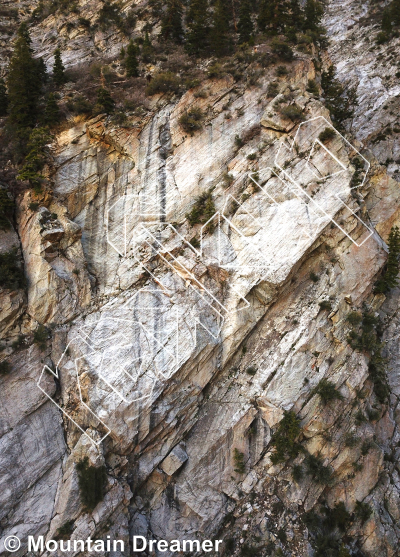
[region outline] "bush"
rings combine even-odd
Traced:
[[[309,454],[305,461],[307,473],[319,484],[330,485],[332,476],[332,471],[330,467],[324,466],[322,461],[319,457]]]
[[[257,368],[255,366],[251,366],[246,369],[246,373],[252,376],[254,376],[257,372]]]
[[[293,411],[285,411],[284,416],[272,438],[271,443],[275,449],[275,451],[271,456],[271,460],[274,465],[284,461],[288,458],[294,458],[299,454],[300,448],[299,443],[295,442],[301,432],[300,421]]]
[[[82,503],[88,511],[92,511],[96,506],[100,502],[103,500],[105,492],[106,478],[107,478],[105,466],[95,467],[91,466],[87,456],[84,459],[78,462],[76,466],[78,474],[78,479]]]
[[[1,362],[0,363],[0,375],[4,375],[10,372],[11,371],[11,367],[8,361],[4,360]]]
[[[232,537],[225,539],[225,553],[229,555],[229,554],[233,554],[235,546],[235,541],[233,537]]]
[[[72,101],[67,101],[67,108],[72,112],[79,115],[84,114],[91,115],[93,107],[91,103],[87,99],[81,95],[80,95]]]
[[[332,310],[332,306],[330,302],[331,301],[325,300],[319,303],[319,305],[321,310],[327,311],[331,311]]]
[[[345,438],[345,444],[346,446],[351,448],[356,446],[358,445],[360,441],[359,437],[358,437],[352,433],[348,433]]]
[[[315,283],[319,281],[319,277],[314,272],[310,272],[310,280]]]
[[[276,97],[279,93],[279,87],[277,83],[275,82],[271,82],[268,84],[267,91],[267,96],[270,98]]]
[[[24,274],[19,262],[18,253],[16,247],[8,252],[0,254],[0,287],[12,290],[17,290],[24,287],[26,282]]]
[[[276,75],[281,77],[282,76],[286,76],[288,73],[288,68],[287,70],[286,66],[281,65],[279,66],[278,66],[276,71]]]
[[[329,509],[325,508],[326,514],[327,514],[327,518],[332,527],[338,527],[342,532],[346,531],[351,521],[351,514],[347,511],[345,506],[343,502],[338,502],[333,509]]]
[[[304,120],[304,116],[303,111],[298,105],[294,104],[293,105],[285,106],[281,106],[279,110],[282,116],[293,121],[294,122],[299,122]]]
[[[286,543],[287,541],[287,535],[284,529],[282,528],[280,528],[277,533],[277,537],[282,543]]]
[[[301,465],[295,465],[293,468],[292,474],[293,480],[297,483],[299,483],[302,479],[304,476],[304,474],[303,469]]]
[[[57,531],[55,540],[56,539],[68,539],[73,531],[74,522],[75,521],[72,520],[65,522]]]
[[[209,66],[207,73],[209,78],[218,78],[224,75],[224,72],[222,67],[221,64],[220,64],[216,62]]]
[[[233,175],[229,173],[226,172],[223,176],[224,187],[227,188],[233,183],[234,179]]]
[[[330,140],[334,138],[336,134],[334,129],[329,127],[326,127],[319,135],[319,140],[323,143],[325,143]]]
[[[46,347],[46,343],[49,337],[49,332],[47,328],[43,325],[40,325],[34,333],[33,339],[35,344],[37,344],[40,350],[44,350]]]
[[[13,211],[14,205],[12,198],[10,198],[6,189],[0,187],[0,229],[6,230],[10,228],[10,222],[9,218]]]
[[[181,126],[183,130],[192,135],[196,131],[202,129],[202,121],[204,117],[203,111],[199,108],[195,107],[186,112],[182,114],[178,121],[179,125]]]
[[[347,321],[352,325],[358,325],[362,320],[362,316],[359,312],[353,311],[347,315],[346,320]]]
[[[146,88],[146,95],[150,96],[161,93],[178,93],[180,89],[180,80],[176,75],[171,72],[162,72],[154,75],[152,79],[148,84]]]
[[[318,384],[313,390],[313,394],[318,394],[320,397],[324,405],[331,401],[336,400],[341,400],[344,398],[341,394],[336,388],[334,384],[328,380],[324,378]]]
[[[312,79],[309,79],[308,82],[307,88],[306,90],[310,93],[316,96],[319,96],[319,89],[318,85],[316,81]]]
[[[235,467],[234,471],[242,475],[245,471],[245,467],[244,454],[241,452],[236,448],[234,450],[234,454],[233,458]]]
[[[279,38],[274,38],[272,42],[272,52],[276,54],[281,58],[285,60],[289,61],[293,60],[294,56],[294,54],[292,48],[286,43],[278,39]]]
[[[361,502],[357,501],[356,503],[355,514],[361,521],[363,523],[367,521],[371,516],[373,512],[372,508],[366,503]]]
[[[194,205],[189,213],[186,214],[186,218],[188,219],[190,225],[193,226],[197,224],[204,224],[214,215],[216,211],[214,203],[212,196],[211,190],[210,190],[200,195],[195,201]]]

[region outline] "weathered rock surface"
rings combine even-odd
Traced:
[[[400,195],[396,167],[379,165],[398,156],[398,142],[374,141],[394,116],[381,108],[389,97],[396,99],[398,86],[391,77],[385,86],[367,46],[370,27],[360,23],[368,11],[356,1],[330,1],[324,21],[332,42],[326,55],[337,65],[340,80],[358,87],[360,102],[348,139],[371,165],[366,182],[355,191],[351,189],[355,152],[339,135],[327,145],[337,160],[322,146],[315,150],[312,142],[326,125],[315,119],[297,145],[278,152],[280,139],[292,140],[299,125],[280,114],[284,103],[299,106],[307,119],[330,116],[322,102],[306,91],[308,80],[316,77],[310,57],[299,52],[275,99],[266,94],[276,68],[269,69],[254,88],[236,84],[230,76],[208,81],[206,99],[189,90],[181,98],[156,104],[143,120],[134,117],[130,128],[117,128],[103,114],[87,121],[71,121],[69,128],[59,133],[53,146],[53,196],[36,211],[30,210],[31,193],[19,196],[17,219],[28,284],[27,306],[23,293],[1,292],[0,333],[11,338],[22,332],[28,341],[38,324],[48,325],[51,336],[46,348],[7,345],[6,353],[13,369],[0,377],[0,537],[40,535],[52,540],[65,523],[73,522],[71,539],[110,537],[126,541],[133,534],[166,539],[237,538],[237,546],[272,542],[299,557],[311,555],[310,535],[301,517],[323,498],[331,509],[341,501],[352,514],[360,502],[369,503],[374,513],[364,522],[356,518],[350,526],[351,548],[371,557],[396,556],[399,546],[400,486],[397,467],[399,448],[399,289],[386,298],[373,292],[374,283],[388,256],[385,242],[392,226],[400,223]],[[117,30],[96,31],[91,37],[85,27],[69,25],[75,14],[64,14],[58,18],[52,15],[33,28],[33,45],[51,67],[55,37],[65,42],[65,65],[70,67],[97,59],[93,47],[116,56],[125,40]],[[377,404],[365,354],[353,350],[348,343],[350,311],[361,311],[364,303],[382,316],[391,398],[387,405]],[[300,483],[293,480],[292,466],[272,463],[271,438],[286,410],[292,409],[300,416],[305,448],[333,470],[333,484],[326,487],[307,475]],[[80,501],[76,464],[87,455],[92,465],[107,465],[105,499],[89,514]],[[190,227],[185,217],[199,195],[211,189],[217,213],[214,230]],[[181,114],[194,105],[206,113],[203,129],[189,137],[178,124]],[[324,377],[337,387],[342,398],[324,405],[314,389]],[[95,22],[99,2],[81,3],[81,15]],[[243,455],[243,470],[234,462],[235,449]],[[346,173],[335,177],[338,161],[346,167]],[[305,455],[300,452],[293,464],[304,464]],[[343,19],[343,10],[352,15],[351,25]],[[282,528],[287,535],[284,547],[278,533]],[[16,234],[4,243],[19,245]],[[27,553],[24,544],[17,556]]]

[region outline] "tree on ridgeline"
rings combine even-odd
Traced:
[[[305,19],[304,26],[305,30],[318,31],[320,27],[321,20],[324,12],[323,8],[321,4],[318,0],[307,0],[304,11]]]
[[[23,152],[30,133],[30,129],[34,127],[38,117],[38,104],[42,86],[41,76],[38,70],[38,63],[33,57],[33,52],[31,48],[31,42],[26,24],[24,22],[19,28],[13,54],[10,62],[7,80],[9,125],[13,136],[16,140],[20,150]]]
[[[216,56],[223,56],[229,54],[232,49],[232,37],[229,23],[230,19],[230,11],[227,0],[217,0],[214,10],[212,21],[212,25],[210,37],[211,49]]]
[[[126,72],[127,77],[138,77],[139,73],[138,67],[137,52],[137,48],[131,39],[126,50],[126,54],[127,54],[125,62]]]
[[[167,8],[165,13],[162,19],[161,28],[161,33],[164,38],[168,40],[169,39],[179,44],[183,42],[184,32],[182,22],[183,6],[181,0],[167,0]]]
[[[55,84],[59,87],[63,85],[67,81],[65,73],[65,69],[61,57],[61,53],[60,48],[56,48],[54,53],[53,76],[53,80]]]
[[[0,78],[0,117],[3,117],[7,115],[8,101],[8,96],[5,82],[3,78]]]
[[[208,4],[208,0],[191,0],[186,16],[187,33],[186,34],[186,50],[190,55],[199,56],[208,52],[210,35],[209,19]]]
[[[254,26],[252,20],[252,10],[251,5],[249,0],[242,0],[239,11],[239,19],[237,24],[239,35],[239,44],[247,43],[251,40],[254,30]]]

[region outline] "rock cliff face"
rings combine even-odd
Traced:
[[[357,86],[359,104],[344,136],[335,132],[327,143],[313,144],[332,119],[321,98],[307,91],[309,80],[318,79],[312,54],[297,51],[288,76],[279,79],[272,64],[252,86],[226,76],[207,80],[180,97],[152,96],[145,115],[132,115],[127,127],[119,127],[103,114],[92,119],[72,118],[54,140],[48,174],[53,194],[43,194],[38,211],[28,209],[33,197],[29,190],[18,195],[17,232],[1,232],[1,251],[16,246],[23,253],[28,292],[1,290],[0,317],[3,351],[13,370],[0,377],[0,537],[38,535],[51,539],[71,521],[71,539],[112,537],[126,541],[133,535],[164,539],[223,539],[223,555],[313,555],[316,538],[305,514],[314,511],[321,519],[343,502],[351,518],[341,542],[355,555],[395,557],[400,546],[399,409],[399,288],[386,296],[372,290],[387,258],[387,239],[392,226],[400,224],[399,141],[393,126],[398,119],[399,87],[391,69],[376,59],[398,53],[399,39],[375,48],[373,34],[379,30],[367,5],[351,0],[331,1],[327,5],[325,23],[330,41],[322,61],[333,61],[345,86]],[[69,68],[95,60],[99,52],[116,57],[125,39],[118,31],[97,31],[90,36],[71,13],[48,17],[32,27],[33,48],[51,67],[55,38],[66,43],[64,63]],[[380,402],[365,353],[348,342],[356,316],[363,312],[380,320],[390,397]],[[106,496],[88,513],[80,499],[76,464],[86,456],[93,466],[107,466]],[[274,437],[286,412],[292,410],[300,417],[302,451],[276,463]],[[190,225],[186,217],[201,197],[211,196],[213,221]],[[194,106],[205,112],[204,128],[190,136],[182,130],[179,118]],[[280,108],[290,101],[303,111],[305,122],[288,119]],[[81,17],[95,21],[99,1],[81,2]],[[335,395],[328,402],[317,392],[323,378],[335,385]],[[38,325],[50,328],[45,348],[31,342]],[[22,2],[17,6],[26,17],[36,6],[35,2]],[[328,549],[336,548],[335,533],[323,531]],[[329,469],[329,482],[317,473]],[[27,555],[25,543],[15,555]],[[270,82],[276,82],[276,93],[271,96]],[[8,50],[4,48],[3,65],[7,64]],[[303,477],[292,479],[301,466]],[[354,175],[362,177],[354,188]],[[390,125],[392,133],[381,138]]]

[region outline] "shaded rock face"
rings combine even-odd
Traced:
[[[373,142],[389,122],[380,108],[389,96],[396,98],[396,83],[376,87],[377,70],[364,47],[370,27],[360,26],[368,11],[357,2],[329,2],[325,21],[331,41],[327,54],[338,67],[338,78],[357,86],[360,100],[348,139],[369,165],[366,181],[351,190],[357,153],[338,135],[316,149],[313,142],[332,121],[323,103],[306,91],[308,80],[316,77],[310,57],[298,53],[290,74],[273,100],[266,91],[274,70],[260,79],[259,86],[246,88],[227,77],[207,82],[207,99],[188,91],[178,100],[160,100],[149,115],[128,128],[117,128],[103,116],[75,123],[58,135],[54,144],[53,195],[36,211],[29,210],[30,192],[22,193],[18,201],[17,234],[4,235],[4,245],[22,246],[28,295],[1,290],[1,326],[12,371],[0,377],[1,537],[39,535],[51,539],[72,520],[72,539],[106,537],[127,541],[133,534],[165,539],[217,538],[235,540],[233,549],[224,549],[226,555],[237,554],[242,544],[304,557],[312,554],[314,540],[301,517],[324,502],[331,510],[341,501],[351,514],[364,502],[373,512],[364,521],[355,513],[348,531],[350,549],[371,557],[396,556],[399,544],[400,489],[397,466],[399,448],[398,289],[387,296],[373,294],[374,283],[387,258],[386,240],[392,226],[399,223],[400,195],[395,167],[379,165],[397,154],[398,143]],[[367,356],[351,348],[349,313],[361,311],[364,303],[381,317],[391,399],[380,405],[369,377]],[[332,481],[326,486],[308,471],[307,452],[301,452],[288,463],[274,463],[271,440],[286,410],[294,410],[301,420],[302,446],[332,471]],[[46,20],[33,29],[34,45],[51,65],[52,35],[73,33],[65,63],[68,67],[90,59],[92,44],[82,29],[66,30],[68,16]],[[105,497],[90,513],[81,504],[76,464],[87,456],[92,466],[107,466]],[[196,204],[197,197],[210,191],[217,215],[212,227],[190,226],[185,216]],[[193,105],[207,112],[203,129],[188,137],[179,125],[179,117]],[[303,110],[310,127],[292,143],[299,126],[280,109],[289,101]],[[122,38],[112,31],[94,36],[94,44],[111,54],[120,50]],[[334,384],[340,396],[325,405],[315,389],[324,377]],[[50,327],[45,349],[29,342],[38,323]],[[303,468],[304,479],[293,481],[293,465]],[[92,16],[99,3],[86,3],[84,17]],[[352,14],[352,26],[343,24],[342,11]],[[27,336],[20,346],[12,345],[21,333]],[[286,140],[286,153],[278,141]],[[25,545],[16,555],[26,555]]]

